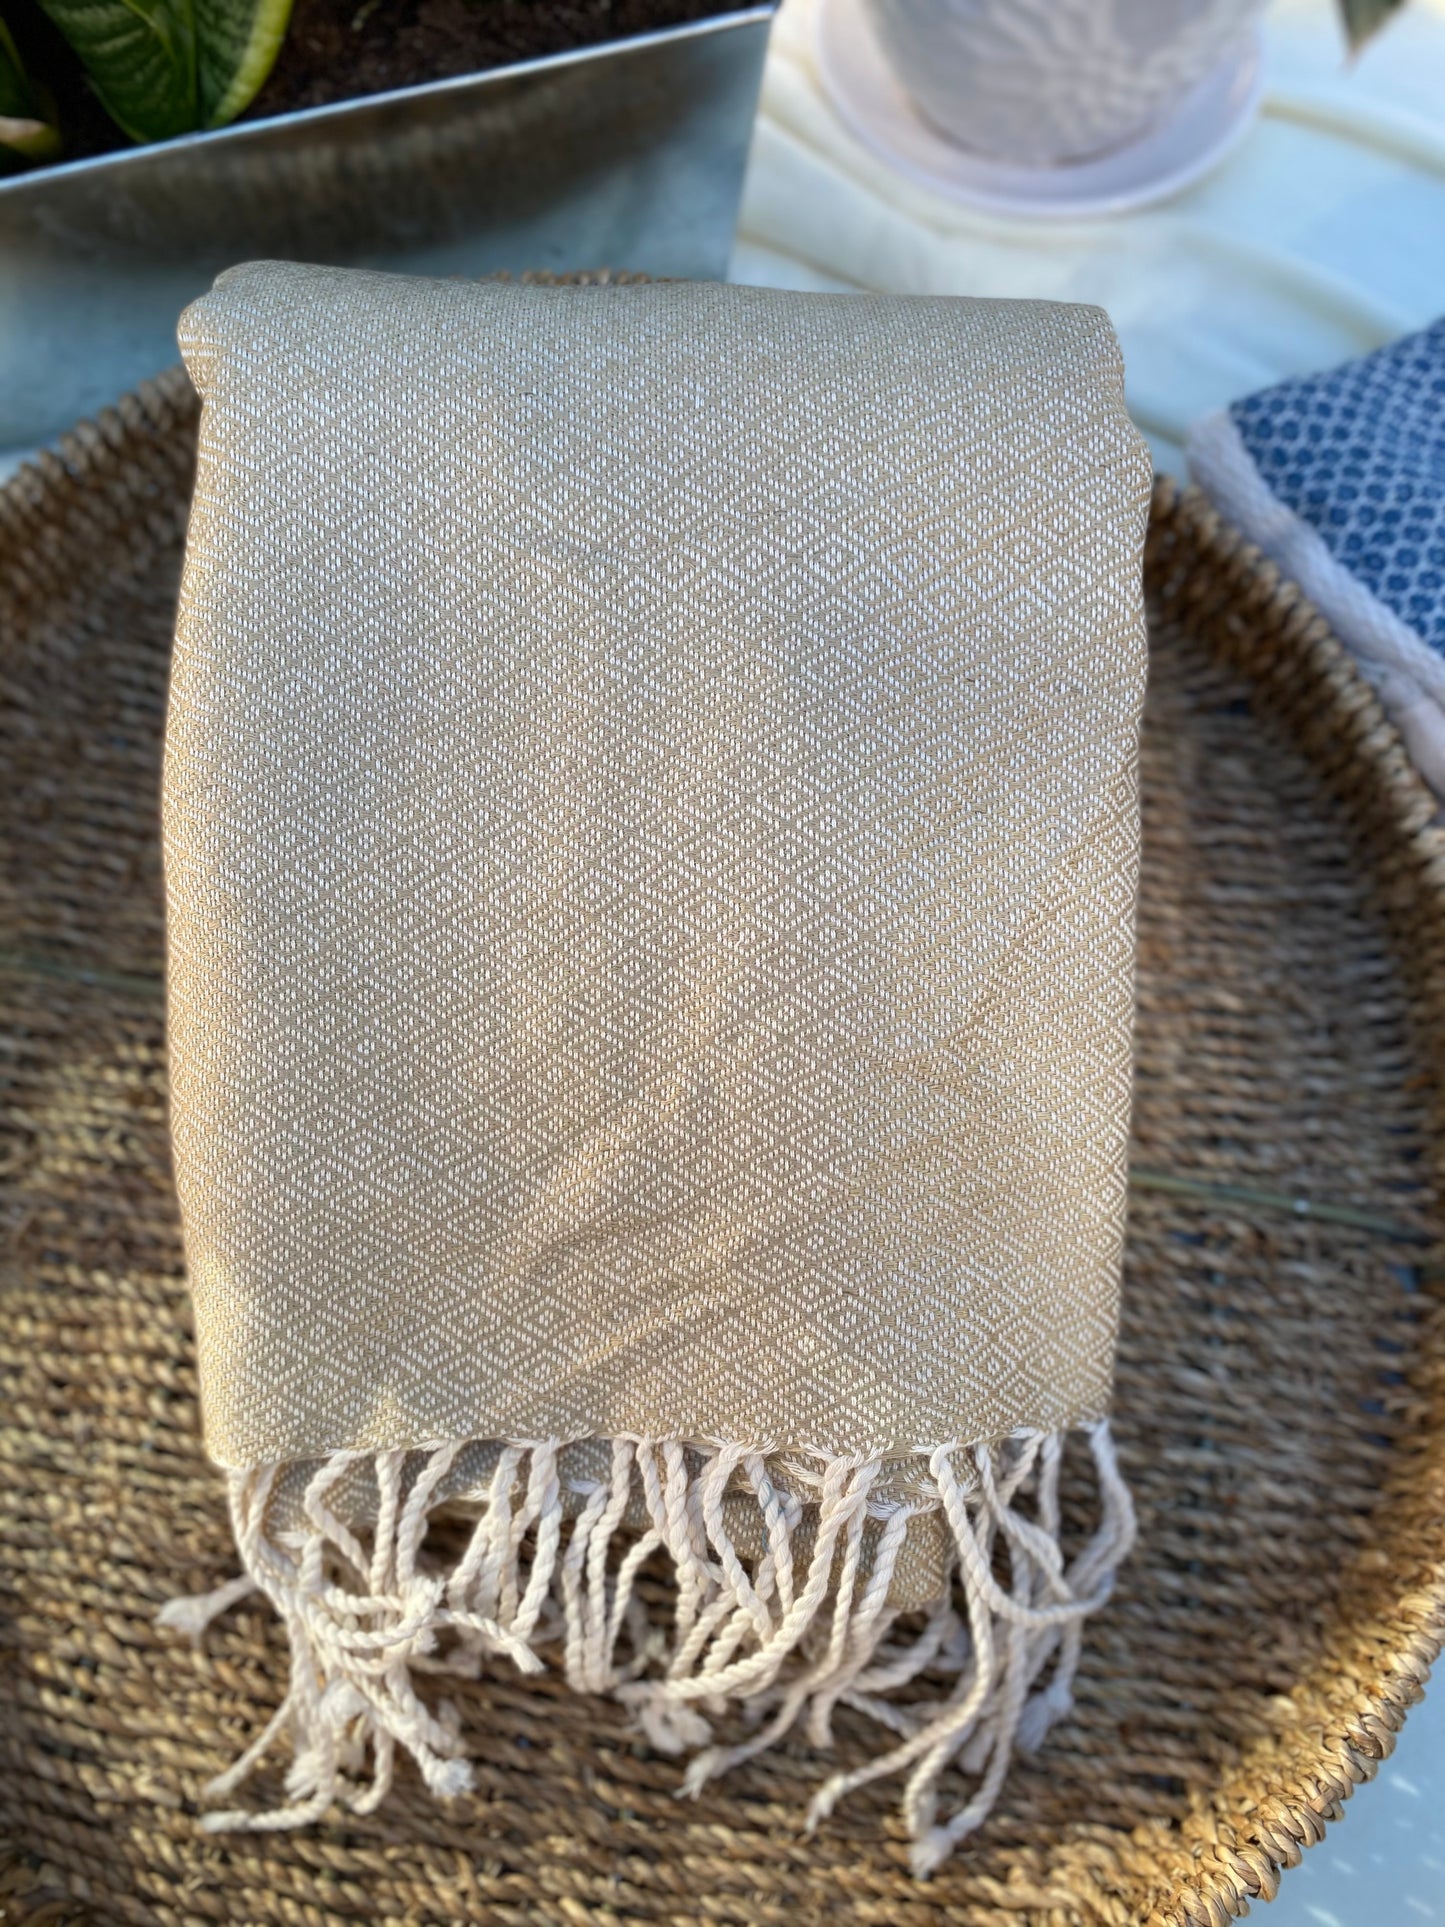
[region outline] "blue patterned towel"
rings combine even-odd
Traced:
[[[1356,656],[1433,790],[1445,798],[1445,326],[1445,321],[1327,373],[1292,379],[1243,399],[1197,423],[1188,440],[1191,476],[1225,516],[1297,581]]]

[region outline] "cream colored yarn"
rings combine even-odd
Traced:
[[[442,1795],[466,1783],[456,1731],[414,1683],[413,1666],[560,1663],[579,1689],[621,1693],[655,1744],[693,1752],[692,1783],[801,1722],[820,1746],[839,1700],[876,1715],[898,1741],[867,1773],[908,1770],[905,1805],[924,1873],[988,1811],[1016,1734],[1033,1744],[1066,1704],[1082,1616],[1106,1593],[1132,1524],[1106,1431],[1126,1174],[1137,825],[1134,753],[1145,666],[1140,567],[1150,463],[1124,411],[1117,344],[1098,310],[1042,304],[795,295],[720,286],[517,288],[263,264],[231,271],[182,320],[182,347],[205,404],[168,726],[165,790],[174,1140],[212,1455],[228,1469],[246,1582],[170,1612],[193,1631],[251,1582],[271,1596],[292,1634],[290,1806],[214,1816],[217,1825],[285,1826],[383,1797],[400,1746]],[[1067,1563],[1057,1537],[1061,1440],[1084,1430],[1100,1472],[1100,1531]],[[640,1621],[632,1582],[657,1557],[676,1571],[676,1621],[665,1653]],[[759,1701],[769,1717],[741,1749],[712,1745],[709,1718],[734,1699]],[[422,1542],[441,1506],[475,1521],[467,1551],[437,1571]],[[956,1757],[979,1778],[963,1807],[938,1818],[938,1775]],[[941,1699],[899,1707],[888,1694],[918,1675],[943,1676]],[[823,1813],[860,1774],[821,1790]]]

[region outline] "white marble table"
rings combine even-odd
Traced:
[[[1076,224],[1006,221],[969,212],[892,174],[842,126],[818,87],[812,57],[814,0],[787,0],[775,30],[733,269],[734,279],[788,286],[1077,299],[1102,303],[1113,315],[1125,351],[1131,407],[1165,470],[1180,469],[1182,436],[1193,417],[1291,372],[1320,368],[1378,345],[1445,312],[1445,0],[1417,0],[1354,64],[1347,63],[1328,0],[1276,0],[1266,28],[1266,97],[1259,121],[1218,171],[1172,201],[1128,216]],[[1445,1688],[1414,1711],[1395,1754],[1261,1913],[1275,1927],[1399,1927],[1445,1920]]]

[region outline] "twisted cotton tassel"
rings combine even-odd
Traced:
[[[543,1667],[522,1630],[446,1602],[444,1580],[421,1569],[417,1559],[431,1500],[460,1447],[448,1442],[429,1449],[425,1467],[402,1504],[400,1494],[401,1454],[378,1454],[375,1464],[380,1504],[371,1553],[327,1505],[328,1494],[360,1454],[337,1453],[327,1460],[305,1489],[304,1506],[308,1527],[294,1552],[267,1533],[267,1515],[279,1467],[232,1475],[229,1488],[235,1537],[250,1583],[268,1597],[287,1629],[291,1655],[290,1689],[271,1721],[231,1769],[207,1786],[208,1797],[225,1799],[240,1785],[282,1732],[290,1731],[295,1755],[286,1782],[289,1804],[270,1812],[222,1811],[203,1816],[207,1830],[280,1830],[318,1820],[339,1797],[359,1813],[373,1810],[389,1788],[397,1745],[411,1754],[431,1791],[444,1797],[467,1790],[472,1782],[454,1714],[428,1710],[411,1685],[413,1668],[434,1652],[439,1635],[452,1630],[511,1660],[525,1673]],[[203,1599],[173,1602],[161,1611],[162,1622],[198,1637],[207,1621],[240,1597],[238,1581]],[[371,1785],[360,1790],[349,1782],[370,1743],[374,1759]],[[339,1584],[328,1569],[337,1567],[350,1584]]]
[[[912,1768],[903,1797],[904,1817],[914,1842],[911,1865],[921,1878],[936,1870],[961,1839],[981,1825],[995,1802],[1015,1743],[1026,1724],[1028,1743],[1037,1745],[1053,1721],[1069,1711],[1081,1620],[1103,1603],[1136,1531],[1132,1503],[1118,1466],[1108,1426],[1086,1427],[1099,1480],[1102,1518],[1097,1532],[1066,1572],[1056,1536],[1057,1443],[1035,1437],[1005,1487],[998,1484],[990,1447],[941,1448],[928,1461],[957,1549],[970,1637],[970,1657],[952,1699],[898,1747],[853,1772],[834,1775],[815,1797],[809,1812],[810,1829],[830,1813],[840,1798],[875,1779]],[[938,1777],[953,1758],[967,1749],[966,1766],[984,1776],[972,1798],[942,1825],[936,1822]],[[1011,1503],[1040,1447],[1049,1454],[1042,1490],[1045,1525],[1024,1519]],[[1011,1585],[1005,1593],[992,1574],[994,1542],[1001,1535],[1010,1561]],[[1048,1686],[1029,1700],[1029,1691],[1056,1650],[1060,1656]],[[954,1457],[965,1458],[971,1475],[960,1480]]]
[[[332,1454],[305,1484],[298,1525],[276,1529],[278,1466],[232,1475],[230,1501],[245,1574],[203,1599],[172,1602],[162,1622],[198,1638],[211,1617],[259,1589],[285,1622],[291,1648],[290,1690],[265,1730],[208,1792],[227,1799],[283,1732],[293,1740],[286,1804],[270,1812],[221,1811],[205,1816],[208,1829],[280,1829],[316,1820],[338,1799],[365,1813],[385,1798],[400,1747],[439,1796],[465,1791],[472,1782],[452,1707],[428,1708],[412,1685],[415,1673],[477,1674],[488,1657],[504,1656],[526,1673],[541,1668],[537,1646],[560,1639],[562,1671],[575,1690],[615,1694],[659,1750],[693,1753],[682,1783],[686,1793],[773,1745],[801,1721],[810,1743],[826,1748],[839,1703],[879,1721],[898,1742],[865,1765],[831,1776],[814,1799],[807,1824],[813,1828],[850,1792],[885,1775],[906,1774],[902,1802],[917,1875],[929,1875],[994,1805],[1015,1746],[1034,1747],[1069,1709],[1084,1617],[1104,1601],[1134,1533],[1133,1513],[1105,1423],[1086,1427],[1102,1502],[1097,1532],[1066,1566],[1059,1538],[1060,1434],[1021,1433],[997,1445],[943,1445],[917,1461],[907,1481],[876,1455],[772,1457],[736,1444],[702,1450],[671,1441],[613,1440],[605,1476],[569,1477],[559,1441],[502,1443],[482,1484],[457,1489],[458,1441],[409,1452]],[[891,1645],[901,1615],[889,1601],[912,1521],[931,1514],[946,1524],[953,1565],[948,1588],[909,1645]],[[448,1572],[423,1554],[428,1522],[439,1507],[462,1499],[479,1510],[467,1544]],[[664,1553],[676,1580],[671,1632],[649,1623],[634,1590],[644,1565]],[[375,1521],[365,1538],[341,1517],[332,1495],[359,1465],[375,1479]],[[710,1718],[741,1702],[767,1715],[747,1741],[714,1746]],[[939,1818],[940,1777],[955,1760],[978,1784],[956,1813]],[[922,1675],[944,1672],[955,1682],[944,1700],[902,1706],[890,1696]],[[753,1508],[757,1552],[744,1556],[735,1537],[740,1499]]]

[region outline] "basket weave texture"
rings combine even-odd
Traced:
[[[1075,1713],[1013,1777],[990,1824],[927,1886],[911,1882],[890,1786],[868,1789],[808,1841],[799,1823],[821,1764],[801,1746],[764,1757],[690,1801],[677,1800],[678,1764],[650,1753],[618,1708],[506,1670],[459,1687],[479,1790],[442,1808],[408,1775],[379,1815],[284,1836],[202,1836],[200,1793],[276,1703],[285,1652],[268,1609],[239,1607],[194,1651],[155,1628],[157,1606],[236,1571],[219,1481],[199,1454],[194,1366],[167,1153],[156,794],[170,630],[194,444],[195,400],[179,372],[144,389],[0,490],[0,1222],[0,1902],[6,1918],[181,1923],[695,1923],[1197,1927],[1229,1920],[1276,1882],[1384,1755],[1445,1634],[1445,1328],[1434,1211],[1445,1121],[1445,833],[1377,705],[1318,616],[1193,496],[1158,485],[1148,561],[1154,655],[1145,747],[1135,1161],[1117,1426],[1141,1513],[1141,1541],[1111,1605],[1090,1627]],[[839,1753],[861,1755],[866,1734],[839,1718]]]

